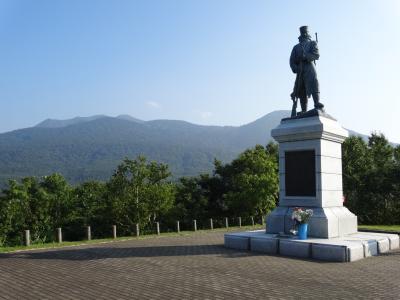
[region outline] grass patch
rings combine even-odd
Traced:
[[[374,230],[391,231],[400,232],[400,225],[359,225],[358,227],[360,230],[365,229],[370,230]]]
[[[20,251],[58,248],[76,246],[95,244],[109,243],[125,241],[129,240],[142,239],[155,238],[177,236],[187,236],[195,234],[203,234],[213,232],[227,232],[243,230],[248,230],[263,229],[265,226],[258,224],[254,226],[231,227],[227,228],[216,228],[212,230],[208,229],[204,230],[191,231],[171,232],[161,233],[160,235],[154,234],[150,234],[142,235],[138,237],[132,236],[123,237],[119,237],[116,239],[110,238],[98,239],[94,239],[89,241],[85,240],[81,241],[67,241],[60,243],[53,242],[49,243],[42,243],[32,244],[29,246],[22,246],[0,247],[0,253],[7,253]]]

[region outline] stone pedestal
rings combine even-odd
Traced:
[[[279,255],[336,262],[352,262],[366,257],[373,256],[399,248],[400,244],[399,236],[395,234],[384,234],[365,232],[357,232],[357,217],[343,206],[341,144],[348,135],[347,131],[339,125],[335,119],[319,111],[314,110],[299,118],[283,119],[278,127],[272,131],[272,135],[279,143],[279,162],[280,188],[279,205],[267,217],[266,230],[224,234],[224,247],[236,249],[254,251],[266,254]],[[311,208],[314,213],[309,223],[309,239],[300,241],[297,236],[290,234],[293,223],[291,217],[294,207]]]
[[[309,235],[318,238],[334,238],[357,232],[357,217],[343,206],[342,169],[342,161],[341,144],[349,133],[337,121],[328,115],[316,110],[314,115],[309,117],[283,119],[278,127],[272,130],[272,136],[279,144],[279,169],[280,183],[279,206],[268,215],[266,233],[288,233],[293,224],[291,216],[294,207],[313,208],[314,214],[309,223]]]

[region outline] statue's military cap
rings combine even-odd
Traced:
[[[302,26],[298,29],[300,30],[300,34],[303,36],[309,36],[308,27],[309,26]]]

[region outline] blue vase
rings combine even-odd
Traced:
[[[308,224],[299,224],[298,227],[298,236],[300,240],[306,240],[307,238]]]

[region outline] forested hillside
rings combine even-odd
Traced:
[[[8,133],[0,134],[0,187],[9,179],[30,176],[43,176],[56,172],[61,174],[71,183],[76,183],[88,180],[107,180],[112,174],[117,165],[126,157],[135,157],[141,154],[149,158],[169,165],[174,178],[212,172],[214,159],[229,162],[244,150],[257,144],[266,144],[271,140],[270,132],[280,121],[284,117],[289,115],[290,111],[275,111],[251,123],[239,127],[227,126],[201,126],[182,121],[165,120],[143,121],[127,116],[121,116],[114,118],[103,116],[97,116],[85,118],[76,118],[69,120],[46,120],[35,127],[13,131]]]

